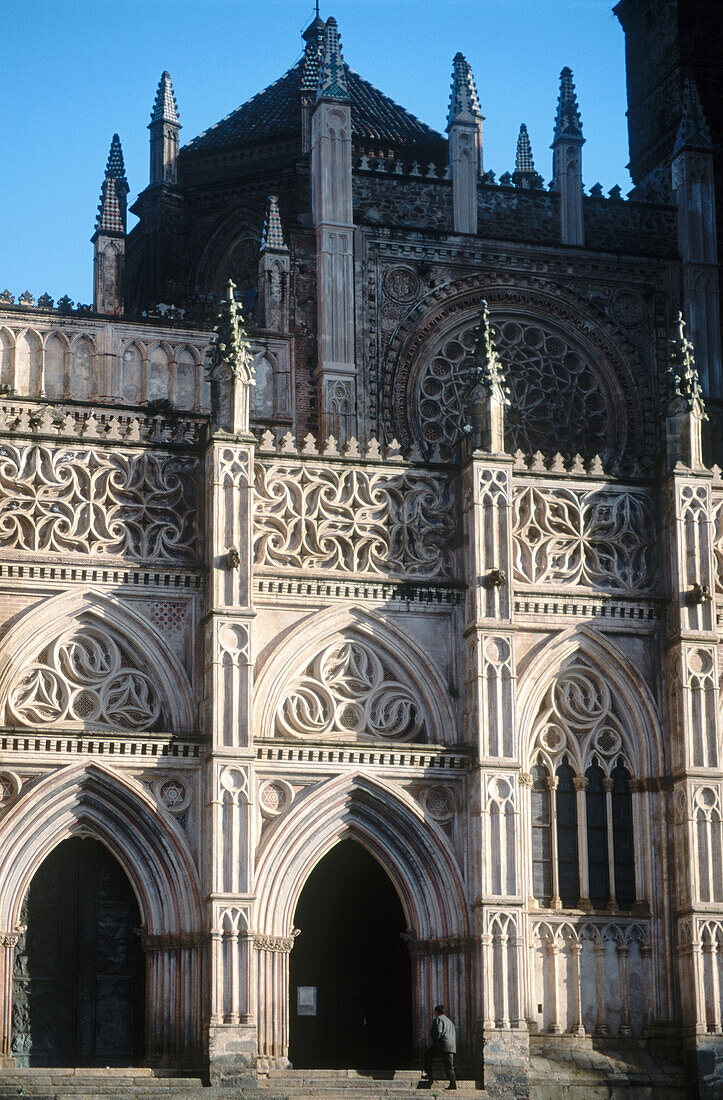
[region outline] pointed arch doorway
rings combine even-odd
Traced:
[[[290,1059],[295,1068],[382,1070],[411,1065],[413,1044],[413,1015],[411,961],[402,933],[408,927],[400,899],[387,873],[365,847],[350,839],[339,842],[311,872],[297,903],[293,923],[300,931],[290,958]]]
[[[144,991],[143,958],[138,929],[141,922],[137,900],[123,868],[105,846],[97,840],[77,837],[62,841],[40,865],[30,884],[20,917],[25,930],[16,949],[13,983],[13,1018],[12,1051],[18,1064],[29,1066],[116,1066],[139,1064],[142,1053]]]

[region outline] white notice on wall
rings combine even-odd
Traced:
[[[307,986],[297,986],[297,1014],[300,1016],[316,1016],[317,1012],[317,987]]]

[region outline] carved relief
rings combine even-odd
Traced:
[[[398,680],[393,670],[368,643],[356,640],[339,640],[326,647],[311,663],[306,671],[290,688],[277,708],[275,726],[277,734],[293,737],[309,737],[332,736],[348,738],[368,736],[389,740],[424,740],[425,723],[412,689]]]
[[[389,472],[345,466],[304,464],[297,466],[256,464],[254,559],[257,566],[283,570],[317,569],[339,572],[448,579],[454,576],[452,542],[455,530],[452,486],[448,479],[410,470]]]
[[[189,560],[196,555],[196,513],[195,460],[153,454],[89,449],[2,443],[0,451],[0,547],[27,551],[126,554],[138,559]]]
[[[262,783],[259,790],[259,803],[262,815],[266,817],[277,817],[290,807],[294,797],[293,789],[289,783],[284,780],[278,779]]]
[[[191,791],[185,782],[173,776],[167,776],[154,781],[153,789],[156,796],[169,812],[175,815],[183,813],[190,805],[191,797]]]
[[[651,500],[642,493],[601,489],[585,490],[526,486],[515,489],[513,509],[514,568],[516,580],[531,584],[581,584],[608,590],[645,590],[653,587],[656,575],[654,554],[656,523]]]
[[[49,725],[76,726],[83,728],[142,730],[150,731],[164,727],[164,717],[160,698],[152,679],[121,641],[107,630],[88,625],[80,625],[47,646],[32,664],[20,670],[12,683],[8,694],[6,720],[9,724],[23,726]]]

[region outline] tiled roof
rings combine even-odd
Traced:
[[[186,145],[183,152],[215,152],[222,149],[293,137],[300,132],[300,87],[304,62],[303,58],[282,77]],[[348,91],[351,102],[353,138],[399,146],[438,146],[440,153],[446,145],[445,138],[392,100],[344,64]]]

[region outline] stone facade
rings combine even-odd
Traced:
[[[482,174],[482,115],[470,66],[455,57],[447,142],[345,68],[334,20],[308,27],[304,59],[266,91],[178,152],[178,116],[168,73],[162,74],[151,122],[151,183],[135,203],[141,222],[126,236],[124,161],[114,139],[95,230],[95,306],[0,294],[0,1055],[7,1066],[32,1058],[32,1027],[22,1015],[25,895],[41,863],[66,837],[96,837],[120,860],[138,899],[145,973],[144,1060],[177,1068],[207,1066],[213,1082],[236,1084],[288,1065],[295,906],[312,867],[343,837],[359,841],[385,868],[403,904],[412,974],[414,1045],[422,1048],[432,1007],[443,999],[460,1032],[460,1060],[493,1095],[529,1095],[530,1055],[557,1043],[565,1052],[624,1045],[688,1061],[702,1097],[720,1096],[723,1076],[723,748],[719,699],[723,513],[717,400],[723,390],[715,247],[715,186],[701,132],[668,151],[669,191],[633,201],[582,190],[582,126],[570,70],[563,70],[555,131],[553,187],[546,191],[523,141],[514,178]],[[705,345],[698,366],[678,313],[681,306]],[[688,85],[677,116],[692,110]]]

